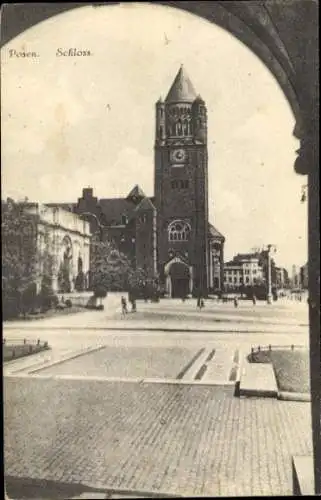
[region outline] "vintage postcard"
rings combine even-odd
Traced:
[[[9,499],[228,497],[320,494],[319,448],[317,383],[310,363],[317,361],[319,296],[316,290],[317,272],[310,264],[317,241],[308,229],[315,192],[310,190],[305,161],[313,168],[309,148],[313,151],[313,111],[313,78],[314,2],[284,2],[263,2],[117,2],[93,4],[16,4],[3,6],[1,59],[2,181],[2,262],[5,495]]]

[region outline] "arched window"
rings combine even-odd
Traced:
[[[190,236],[191,228],[189,224],[183,221],[174,221],[168,225],[168,240],[171,241],[188,241]]]
[[[78,273],[82,272],[83,270],[83,262],[81,257],[79,255],[78,260]]]

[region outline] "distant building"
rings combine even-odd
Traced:
[[[263,272],[263,268],[260,264],[259,256],[255,254],[237,254],[232,261],[226,262],[224,265],[224,287],[226,291],[243,287],[248,287],[256,285],[264,280]]]
[[[301,285],[300,270],[296,265],[293,265],[292,268],[291,284],[292,288],[300,288]]]
[[[289,285],[289,280],[288,271],[284,268],[275,266],[275,284],[277,287],[278,288],[287,288]]]
[[[305,265],[300,268],[300,277],[301,287],[305,289],[308,289],[308,263],[305,264]]]

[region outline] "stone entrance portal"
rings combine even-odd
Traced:
[[[173,298],[182,298],[187,296],[191,293],[192,289],[193,280],[192,279],[192,269],[185,263],[178,258],[175,258],[165,266],[166,282],[166,290],[168,295]]]
[[[190,275],[188,267],[182,263],[175,263],[171,266],[169,274],[171,279],[171,289],[172,287],[171,294],[172,298],[179,298],[186,297],[189,293],[189,287]]]

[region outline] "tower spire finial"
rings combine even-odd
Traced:
[[[196,92],[184,68],[183,64],[181,64],[180,68],[176,76],[167,96],[165,100],[167,102],[193,102],[196,97]]]

